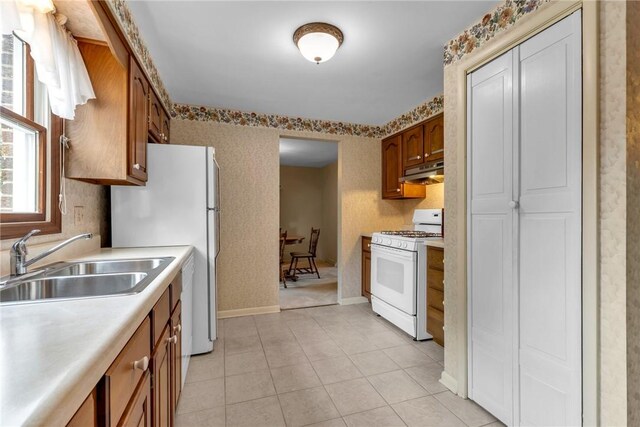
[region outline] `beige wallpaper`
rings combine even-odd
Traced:
[[[43,250],[56,244],[60,241],[81,233],[90,232],[103,237],[103,243],[108,243],[110,234],[108,222],[108,216],[107,187],[95,185],[73,180],[66,179],[67,193],[67,203],[68,213],[62,217],[62,233],[31,237],[29,241],[30,246],[38,245],[39,249]],[[8,251],[11,245],[16,239],[0,240],[0,275],[7,274],[9,266]],[[82,224],[76,225],[74,221],[74,206],[83,206],[84,218]],[[39,252],[34,250],[30,252],[31,257]],[[54,262],[52,257],[44,263]],[[67,254],[76,254],[72,251],[68,251]]]
[[[221,168],[222,226],[219,278],[219,310],[224,311],[278,305],[278,247],[275,243],[279,225],[279,162],[278,149],[280,136],[322,139],[339,142],[338,177],[338,253],[340,298],[360,297],[360,234],[386,228],[400,226],[403,222],[403,203],[396,201],[381,201],[380,196],[380,143],[378,139],[307,132],[282,132],[276,129],[246,127],[233,125],[175,119],[172,123],[172,142],[176,144],[195,145],[209,145],[215,147]]]
[[[601,117],[600,164],[600,251],[601,255],[600,272],[600,343],[601,421],[603,425],[626,425],[626,286],[625,250],[626,236],[626,144],[625,137],[626,73],[625,2],[606,1],[601,3],[600,71],[601,75],[600,88],[601,92],[600,113]]]
[[[278,254],[277,239],[279,223],[279,178],[278,173],[279,155],[278,151],[279,137],[277,131],[258,128],[243,128],[207,122],[197,122],[173,120],[171,128],[172,144],[215,146],[217,159],[221,170],[220,184],[221,192],[221,249],[218,261],[218,307],[219,311],[278,305]]]
[[[305,240],[299,244],[286,246],[285,259],[290,259],[289,252],[307,252],[309,245],[310,228],[320,228],[320,234],[317,251],[318,259],[330,262],[337,260],[337,163],[332,169],[336,177],[326,182],[326,175],[325,168],[280,166],[280,227],[291,235],[305,236]]]
[[[626,2],[626,20],[627,79],[626,110],[627,120],[627,219],[626,223],[627,255],[627,289],[626,293],[627,303],[627,410],[629,425],[640,425],[640,106],[640,29],[637,24],[640,20],[640,2]]]
[[[601,387],[600,394],[601,424],[609,426],[626,425],[626,330],[625,219],[626,206],[625,123],[625,30],[625,2],[601,2],[600,87],[601,91],[600,180],[600,251],[601,255],[600,272],[600,377]],[[445,314],[447,345],[445,352],[445,372],[455,379],[460,380],[464,370],[459,364],[461,350],[457,345],[465,332],[465,325],[461,324],[466,308],[458,303],[466,285],[456,274],[456,262],[464,243],[457,241],[456,218],[465,213],[455,211],[460,189],[457,179],[458,157],[465,155],[456,151],[458,133],[455,100],[459,99],[456,83],[455,66],[445,67],[444,81],[445,111],[445,150],[447,158],[447,177],[445,183],[445,214],[448,226],[445,236],[446,263],[445,268],[447,310]],[[499,40],[506,31],[495,37]]]
[[[444,183],[434,184],[426,186],[426,195],[425,199],[409,199],[404,201],[405,218],[404,220],[405,224],[410,225],[412,222],[412,217],[414,209],[433,209],[444,208]],[[447,217],[445,211],[445,226],[446,228]],[[448,160],[445,156],[445,164],[449,163]]]
[[[327,232],[322,235],[319,244],[319,249],[321,252],[324,260],[330,263],[336,264],[338,259],[338,163],[337,161],[321,169],[323,172],[323,187],[322,191],[323,207],[323,219],[322,226]]]

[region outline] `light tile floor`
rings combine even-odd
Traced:
[[[192,357],[186,383],[178,407],[177,426],[320,426],[381,426],[459,426],[463,427],[498,426],[503,425],[472,401],[459,398],[439,383],[444,356],[443,348],[431,341],[417,342],[372,312],[368,304],[345,306],[338,305],[286,311],[274,314],[226,319],[222,321],[214,352],[206,355]]]

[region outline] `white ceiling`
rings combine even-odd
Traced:
[[[281,138],[279,147],[280,153],[280,164],[284,166],[292,166],[322,168],[338,160],[338,146],[336,142],[332,142],[301,139]]]
[[[468,1],[267,1],[176,1],[130,0],[128,4],[173,101],[232,109],[347,122],[382,125],[443,91],[443,47],[446,42],[479,19],[499,2],[482,0]],[[344,43],[331,61],[318,65],[304,59],[292,41],[293,32],[301,25],[312,21],[324,21],[338,26],[344,33]]]

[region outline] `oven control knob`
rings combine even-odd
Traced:
[[[405,248],[409,247],[407,246],[409,245],[405,242],[406,243],[403,243],[402,247]]]
[[[402,245],[402,243],[400,242],[398,242],[396,243],[397,247],[401,247]]]
[[[392,242],[391,239],[387,239],[385,242],[385,244],[390,245],[391,245]]]

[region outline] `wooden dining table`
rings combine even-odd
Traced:
[[[285,245],[292,245],[302,243],[302,241],[306,238],[303,236],[291,235],[287,235],[285,243]],[[282,236],[280,239],[282,240]]]

